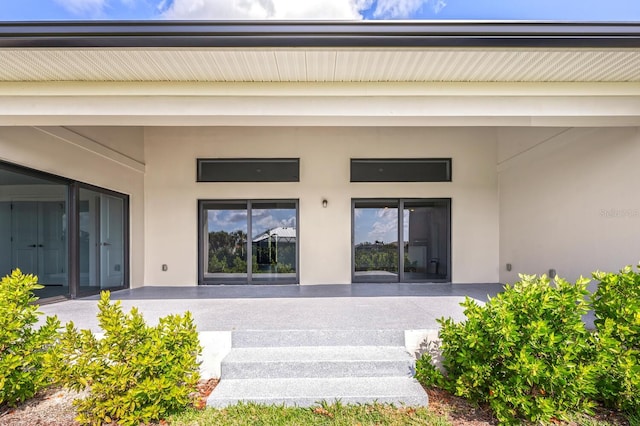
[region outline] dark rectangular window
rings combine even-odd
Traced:
[[[424,159],[351,159],[351,182],[447,182],[451,181],[451,158],[428,158]]]
[[[197,182],[299,182],[299,159],[295,158],[286,158],[282,159],[197,159]]]

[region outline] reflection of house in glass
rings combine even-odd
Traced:
[[[254,237],[252,241],[254,254],[258,267],[253,273],[268,272],[287,272],[295,270],[296,242],[296,227],[274,227]]]

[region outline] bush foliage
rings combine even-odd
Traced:
[[[588,311],[586,300],[588,279],[581,279],[574,285],[558,278],[553,287],[548,278],[522,275],[519,283],[506,287],[504,292],[491,299],[483,307],[468,297],[462,304],[467,320],[456,324],[452,319],[440,319],[441,329],[440,333],[443,361],[447,376],[442,376],[438,370],[427,365],[429,358],[419,362],[417,376],[434,384],[443,386],[455,394],[475,401],[489,403],[501,423],[519,423],[518,418],[536,422],[547,422],[553,417],[560,417],[574,411],[589,411],[593,404],[592,400],[596,393],[595,382],[597,366],[592,362],[593,348],[590,335],[580,317]]]
[[[34,290],[42,288],[37,282],[37,277],[24,274],[17,268],[9,275],[3,278],[0,283],[0,404],[14,405],[31,397],[38,391],[52,383],[52,377],[48,371],[47,365],[53,364],[54,350],[54,344],[60,324],[56,317],[46,317],[46,323],[39,328],[34,328],[39,316],[38,305],[34,304],[37,299],[34,294]]]
[[[598,384],[601,399],[608,405],[633,413],[640,413],[640,273],[627,266],[618,273],[597,272],[592,275],[599,281],[598,288],[593,297],[593,306],[595,313],[595,321],[598,331],[596,345],[598,360],[601,369]]]
[[[66,359],[65,363],[60,365],[58,373],[64,385],[75,390],[89,389],[89,396],[74,402],[78,412],[77,420],[82,424],[97,425],[115,423],[123,426],[134,425],[160,419],[191,405],[196,397],[196,386],[199,379],[197,357],[201,350],[195,326],[189,311],[182,315],[170,315],[159,320],[159,325],[152,327],[147,325],[138,310],[134,308],[127,314],[123,313],[120,302],[111,303],[109,293],[103,291],[99,304],[98,320],[105,334],[99,339],[88,330],[78,331],[71,322],[61,336],[61,352]]]

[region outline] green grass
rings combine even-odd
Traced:
[[[167,419],[169,424],[178,426],[237,425],[265,426],[280,425],[342,425],[346,426],[357,425],[419,425],[450,426],[449,422],[444,418],[431,413],[424,407],[398,407],[386,404],[347,405],[337,402],[331,405],[324,403],[308,408],[263,405],[250,403],[242,403],[223,409],[215,409],[209,408],[199,411],[191,410]]]

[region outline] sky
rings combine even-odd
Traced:
[[[254,238],[270,229],[278,227],[296,227],[296,213],[295,209],[260,209],[254,208],[252,211],[252,238]],[[208,232],[217,231],[233,232],[239,230],[247,233],[247,210],[212,209],[208,211]]]
[[[366,242],[373,243],[377,241],[385,243],[398,242],[398,208],[356,208],[354,211],[355,220],[354,229],[354,236],[355,244]],[[403,210],[403,222],[404,226],[403,233],[403,240],[408,242],[409,236],[409,210]]]
[[[210,20],[245,19],[249,20],[282,19],[318,20],[322,19],[369,20],[385,20],[392,19],[415,20],[530,20],[573,21],[640,21],[640,0],[391,0],[0,0],[0,21],[85,20]]]

